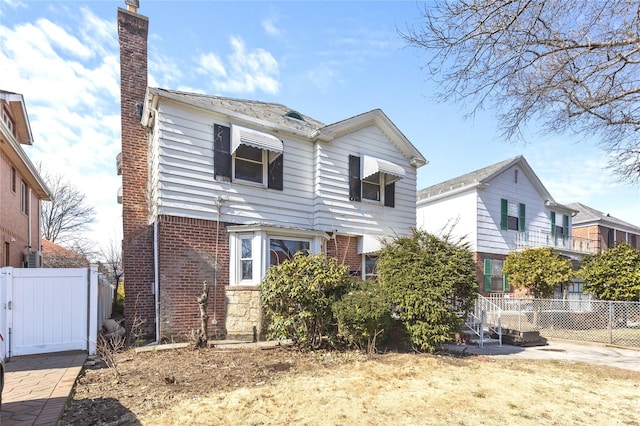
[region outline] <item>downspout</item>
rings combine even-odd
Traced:
[[[30,187],[29,187],[27,195],[27,200],[26,200],[28,212],[28,240],[27,244],[28,248],[28,252],[30,253],[32,248],[32,214],[31,195],[32,195],[31,191],[32,191]],[[39,247],[39,243],[37,246]]]
[[[155,308],[155,334],[156,338],[153,344],[157,344],[160,340],[159,335],[159,318],[160,320],[159,311],[159,278],[159,255],[158,232],[158,222],[157,217],[154,221],[154,226],[153,230],[154,234],[153,241],[154,270],[154,276],[153,289]]]

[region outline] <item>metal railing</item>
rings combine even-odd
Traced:
[[[478,295],[473,311],[469,314],[465,323],[468,329],[477,335],[479,347],[484,347],[484,342],[486,338],[485,333],[494,334],[498,336],[498,340],[499,346],[502,346],[502,315],[501,308],[497,305],[492,303],[491,299]]]
[[[559,338],[571,340],[603,343],[631,347],[640,347],[640,302],[630,302],[566,299],[515,299],[494,296],[489,298],[491,302],[501,309],[501,315],[502,327],[520,331],[538,331],[544,338]]]
[[[597,253],[598,249],[597,241],[595,240],[572,236],[553,234],[547,231],[526,231],[524,232],[518,232],[515,237],[515,245],[516,249],[529,248],[540,248],[549,247],[578,253],[593,254]]]

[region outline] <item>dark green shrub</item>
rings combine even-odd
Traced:
[[[352,280],[349,276],[347,266],[338,264],[336,259],[327,260],[323,254],[311,256],[304,252],[297,252],[293,259],[271,267],[260,285],[264,317],[267,324],[267,338],[292,339],[297,346],[304,349],[316,349],[326,342],[332,342],[336,340],[337,330],[331,307],[350,287]]]
[[[438,237],[422,231],[414,231],[411,236],[398,238],[387,244],[380,254],[377,267],[379,280],[388,300],[392,303],[394,311],[404,325],[415,349],[432,351],[445,342],[452,340],[475,302],[477,285],[473,257],[466,244],[451,241],[449,237]]]
[[[390,312],[390,305],[376,281],[367,281],[355,285],[353,290],[349,292],[333,305],[333,312],[338,324],[338,335],[350,345],[365,350],[370,354],[374,352],[376,347],[376,342],[382,342],[390,331],[392,323]]]

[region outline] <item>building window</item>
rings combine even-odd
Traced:
[[[283,190],[283,172],[284,168],[283,155],[283,145],[282,141],[271,135],[238,126],[224,126],[216,124],[214,128],[214,141],[213,145],[214,157],[214,178],[229,182],[233,179],[265,185],[270,189]]]
[[[525,210],[526,212],[525,204],[521,203],[510,202],[506,199],[501,199],[501,229],[506,230],[513,230],[523,232],[525,231],[525,221],[526,217]]]
[[[381,201],[380,189],[381,187],[381,178],[380,173],[376,173],[366,178],[362,179],[362,198],[375,201]]]
[[[377,267],[378,255],[364,255],[364,272],[365,270],[364,278],[367,280],[374,280],[378,278],[377,271]]]
[[[360,202],[362,199],[380,202],[387,207],[395,207],[395,183],[404,178],[405,174],[404,169],[400,166],[388,161],[366,155],[360,156],[350,155],[348,161],[349,200]]]
[[[309,251],[310,247],[310,242],[307,240],[295,240],[275,238],[270,238],[269,242],[270,254],[270,261],[269,266],[278,265],[284,262],[284,261],[292,259],[297,252],[302,251]]]
[[[235,179],[244,180],[259,183],[263,183],[264,165],[265,161],[264,158],[266,153],[261,149],[246,145],[240,145],[235,152],[235,160],[234,164],[235,168],[234,175]]]
[[[5,124],[9,130],[11,134],[15,136],[14,129],[14,123],[10,116],[9,115],[4,109],[2,112],[2,117]]]
[[[240,237],[240,278],[244,281],[253,279],[253,258],[252,241],[252,237],[249,236],[245,237]]]
[[[562,225],[558,224],[556,216],[557,216],[555,212],[551,212],[551,233],[553,238],[557,240],[559,239],[564,240],[568,237],[570,233],[569,220],[569,215],[562,215]]]
[[[4,265],[5,267],[10,266],[10,242],[5,242],[4,247],[5,245],[4,260]]]
[[[12,167],[11,170],[10,179],[10,183],[11,189],[15,194],[16,190],[16,181],[17,183],[16,175],[16,171],[14,167]]]
[[[631,234],[630,239],[630,245],[635,248],[639,248],[637,246],[637,238],[636,234]]]
[[[484,278],[484,283],[483,290],[486,292],[506,292],[510,290],[510,287],[508,281],[508,277],[502,273],[504,262],[503,260],[488,259],[484,259],[484,268],[483,272]]]
[[[28,208],[28,189],[27,184],[23,181],[21,181],[21,211],[26,214],[28,214],[29,213]]]
[[[609,229],[607,233],[607,248],[611,248],[614,247],[615,243],[615,230],[613,229]]]

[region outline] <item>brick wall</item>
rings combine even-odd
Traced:
[[[221,337],[225,335],[225,289],[228,285],[229,271],[229,240],[225,225],[212,221],[171,216],[158,216],[159,258],[159,305],[160,337],[164,338],[187,335],[192,331],[200,328],[200,312],[196,299],[202,292],[204,280],[209,285],[209,300],[207,309],[209,317],[209,335],[213,337]],[[212,323],[215,318],[217,324]]]
[[[19,170],[3,152],[0,156],[0,207],[0,245],[0,266],[10,266],[19,268],[23,266],[23,255],[29,252],[29,245],[33,251],[40,250],[40,201],[36,195],[35,191],[31,191],[29,215],[21,211],[21,183],[23,178]],[[11,178],[12,168],[16,170],[15,192],[11,186]],[[31,232],[29,235],[29,218],[31,218]],[[6,262],[7,252],[7,246],[9,251],[8,256],[10,261]]]
[[[476,278],[478,285],[478,292],[484,296],[488,296],[490,292],[484,292],[484,260],[486,259],[505,260],[507,256],[506,255],[486,253],[480,252],[474,252],[473,257],[475,264],[476,274]]]
[[[147,155],[147,136],[136,113],[136,105],[144,102],[147,85],[147,50],[148,18],[138,14],[118,8],[118,31],[120,47],[122,154],[123,220],[123,247],[122,251],[125,276],[125,309],[126,325],[129,330],[135,313],[144,321],[144,330],[149,337],[155,333],[155,311],[153,289],[154,276],[153,265],[153,229],[148,220],[147,179],[148,170]]]
[[[327,258],[337,258],[340,264],[344,264],[349,266],[350,271],[356,275],[355,272],[357,272],[357,276],[362,276],[362,254],[357,254],[357,247],[358,237],[352,236],[336,235],[335,239],[331,240],[327,242]]]

